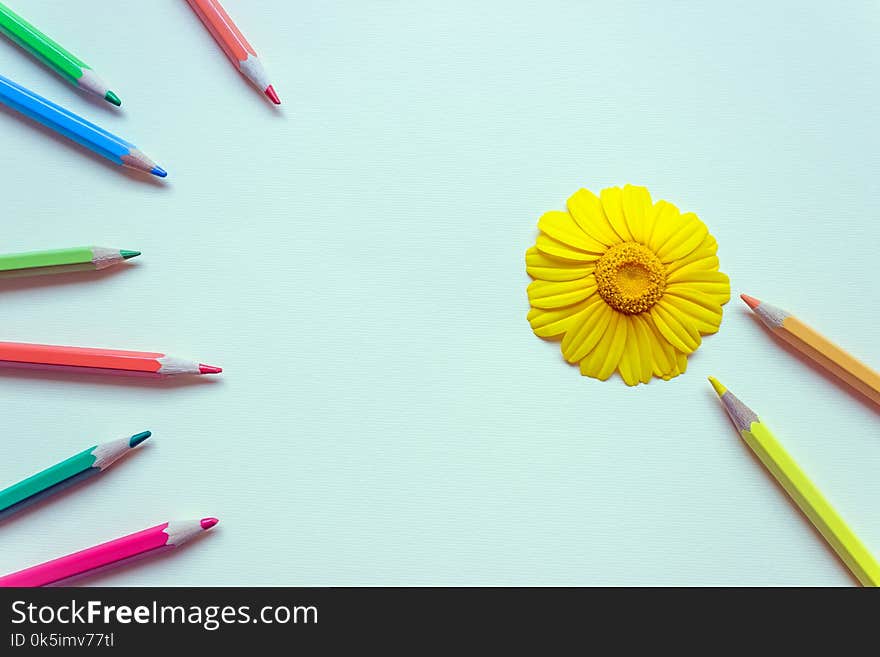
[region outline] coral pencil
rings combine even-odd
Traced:
[[[0,2],[0,29],[7,37],[39,59],[63,78],[72,84],[99,97],[119,107],[121,102],[117,95],[92,70],[89,66],[14,12],[4,4]]]
[[[179,547],[188,541],[215,526],[219,521],[215,518],[204,518],[200,520],[178,521],[169,522],[20,571],[0,578],[0,587],[34,587],[57,584],[66,580],[100,568],[105,568],[138,557],[150,556],[154,554]]]
[[[741,298],[754,312],[768,329],[775,335],[860,392],[880,407],[880,374],[848,353],[788,312],[742,293]]]
[[[226,12],[218,0],[188,0],[190,5],[236,68],[258,89],[277,105],[282,104],[263,67],[253,48]]]
[[[191,374],[216,374],[222,372],[221,368],[203,364],[171,356],[158,352],[147,352],[6,342],[0,342],[0,366],[34,368],[60,368],[75,371],[86,371],[113,374],[134,374],[160,376]]]
[[[834,550],[860,583],[865,586],[880,586],[880,565],[802,470],[786,451],[756,414],[713,377],[708,377],[741,437]]]
[[[158,166],[132,144],[22,86],[0,75],[0,102],[70,139],[120,166],[125,166],[160,177],[168,176],[165,170]]]
[[[152,436],[150,431],[145,431],[131,437],[93,446],[22,481],[0,491],[0,519],[22,510],[34,503],[71,486],[101,473],[123,456]]]
[[[95,271],[113,267],[140,255],[140,251],[125,250],[91,246],[86,246],[11,254],[0,254],[0,279],[81,271]]]

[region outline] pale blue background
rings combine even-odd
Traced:
[[[560,208],[575,189],[636,182],[704,219],[718,239],[721,262],[737,293],[744,291],[787,306],[873,365],[880,366],[880,332],[877,327],[880,147],[877,124],[880,17],[876,3],[487,1],[227,1],[227,8],[261,53],[285,105],[277,112],[238,77],[183,0],[138,3],[17,1],[13,4],[111,81],[125,103],[122,113],[78,94],[7,43],[0,43],[0,71],[135,142],[170,172],[166,185],[129,176],[1,111],[4,252],[91,243],[145,251],[126,271],[2,286],[3,339],[164,350],[226,367],[221,380],[177,386],[143,385],[108,379],[0,373],[0,483],[10,483],[93,443],[150,427],[154,442],[91,485],[0,527],[0,571],[9,571],[173,518],[217,514],[218,530],[179,554],[87,580],[96,584],[606,584],[849,585],[852,579],[735,436],[704,377],[713,373],[755,407],[874,552],[880,554],[880,435],[877,412],[776,346],[736,298],[727,306],[721,333],[706,340],[683,377],[634,389],[584,378],[528,329],[523,256],[542,211]]]

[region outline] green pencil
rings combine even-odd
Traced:
[[[139,445],[151,436],[151,432],[145,431],[130,437],[94,446],[20,482],[0,491],[0,520],[30,505],[72,485],[99,474],[132,449]]]
[[[139,251],[112,249],[102,247],[86,246],[24,253],[0,255],[0,279],[49,274],[64,273],[78,271],[95,271],[109,268],[140,255]]]
[[[2,3],[0,3],[0,30],[14,42],[35,56],[61,76],[76,86],[96,95],[117,106],[121,105],[120,99],[94,72],[89,66],[14,12]]]

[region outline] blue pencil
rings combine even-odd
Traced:
[[[164,178],[168,174],[133,145],[94,124],[4,77],[0,74],[0,101],[23,114],[121,166],[126,166]]]

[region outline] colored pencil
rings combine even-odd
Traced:
[[[94,570],[101,569],[140,557],[149,556],[179,547],[188,541],[215,526],[219,521],[215,518],[204,518],[200,520],[176,521],[169,522],[65,556],[26,569],[0,578],[0,587],[35,587],[56,584]]]
[[[0,366],[42,369],[48,368],[111,374],[127,374],[153,376],[216,374],[222,372],[221,368],[179,358],[156,352],[146,352],[6,342],[0,342]]]
[[[256,52],[226,12],[218,0],[187,0],[192,8],[234,65],[252,84],[269,98],[275,105],[280,105],[281,101],[269,79]]]
[[[101,473],[123,456],[152,436],[150,431],[145,431],[129,437],[93,446],[22,481],[0,491],[0,519],[13,514],[49,496]]]
[[[125,166],[163,178],[168,174],[133,145],[66,109],[0,75],[0,102],[104,157],[118,165]]]
[[[741,437],[834,550],[860,583],[865,586],[880,586],[880,565],[815,486],[755,413],[712,376],[708,378]]]
[[[120,264],[141,254],[139,251],[135,251],[91,246],[58,249],[10,254],[0,254],[0,279],[81,271],[90,271],[103,270]]]
[[[880,406],[880,374],[863,363],[788,312],[742,293],[741,298],[754,312],[766,327],[775,335],[860,392],[876,404]]]
[[[86,64],[2,3],[0,3],[0,30],[11,40],[36,57],[60,76],[72,84],[99,97],[119,107],[121,102],[117,95],[94,72],[91,67]]]

